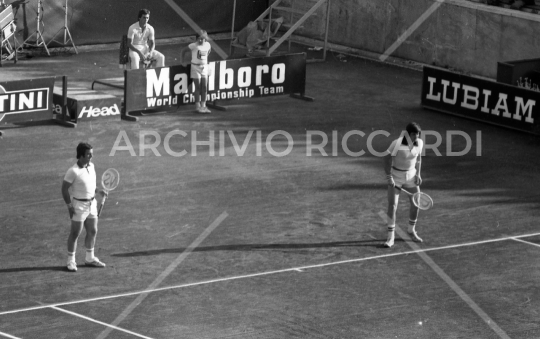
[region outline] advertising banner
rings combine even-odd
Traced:
[[[265,57],[218,61],[210,63],[210,75],[208,79],[208,101],[241,99],[298,93],[304,94],[305,90],[306,68],[306,57],[305,53]],[[195,103],[193,83],[190,77],[190,66],[177,65],[163,68],[140,70],[126,70],[126,85],[125,92],[126,112],[150,110],[165,110],[184,105]]]
[[[72,121],[79,122],[83,120],[100,120],[113,118],[119,120],[120,118],[121,98],[105,93],[88,89],[83,89],[76,88],[67,90],[67,107],[68,113]],[[55,107],[55,114],[62,114],[62,108],[63,98],[61,92],[61,88],[55,88],[55,92],[53,94],[53,100]]]
[[[432,67],[424,67],[421,102],[423,107],[443,112],[523,131],[540,134],[540,92],[520,87],[468,76]]]
[[[53,111],[52,96],[55,77],[48,77],[35,79],[0,82],[0,123],[8,123],[32,121],[43,120],[48,120],[53,118]]]

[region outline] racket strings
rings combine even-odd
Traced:
[[[425,210],[430,208],[433,206],[433,202],[431,198],[426,194],[425,194],[421,192],[420,193],[416,193],[413,197],[413,201],[416,206],[421,209]]]
[[[119,173],[114,169],[109,169],[103,174],[102,179],[102,184],[103,188],[109,191],[114,189],[118,186],[119,182]]]

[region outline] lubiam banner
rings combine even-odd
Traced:
[[[422,97],[421,102],[423,107],[480,121],[536,134],[540,134],[540,92],[524,88],[478,78],[431,67],[424,67],[423,72]]]

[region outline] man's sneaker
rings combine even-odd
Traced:
[[[390,248],[394,246],[394,239],[388,239],[382,246],[385,248]]]
[[[95,256],[92,262],[85,261],[85,265],[88,266],[93,267],[97,267],[102,268],[106,266],[106,264],[102,262],[96,257]]]
[[[76,272],[77,270],[77,266],[75,262],[73,261],[69,261],[71,262],[68,262],[67,266],[67,270],[71,272]]]
[[[200,111],[201,107],[201,104],[198,102],[196,102],[195,106],[195,110],[198,111]]]
[[[205,106],[201,106],[197,111],[198,113],[205,114],[211,113],[211,111]]]
[[[423,241],[417,234],[414,230],[413,232],[408,232],[408,234],[412,241],[420,243],[424,242]]]

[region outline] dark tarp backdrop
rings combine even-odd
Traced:
[[[127,30],[130,25],[136,22],[139,9],[146,8],[151,11],[150,24],[156,29],[156,39],[187,36],[195,34],[193,30],[167,2],[173,2],[181,8],[197,25],[211,33],[230,32],[232,21],[234,0],[83,0],[68,0],[68,8],[67,25],[76,45],[86,45],[119,42],[123,34],[127,34]],[[20,43],[30,37],[28,42],[34,45],[36,40],[38,0],[7,0],[5,4],[13,4],[17,22],[17,37]],[[39,27],[46,43],[50,43],[53,37],[64,26],[65,16],[64,7],[67,0],[42,0],[42,19]],[[235,31],[241,30],[249,21],[254,19],[267,8],[267,0],[237,0],[236,8]],[[64,35],[61,31],[54,40],[63,41]],[[55,47],[54,42],[48,47]]]

